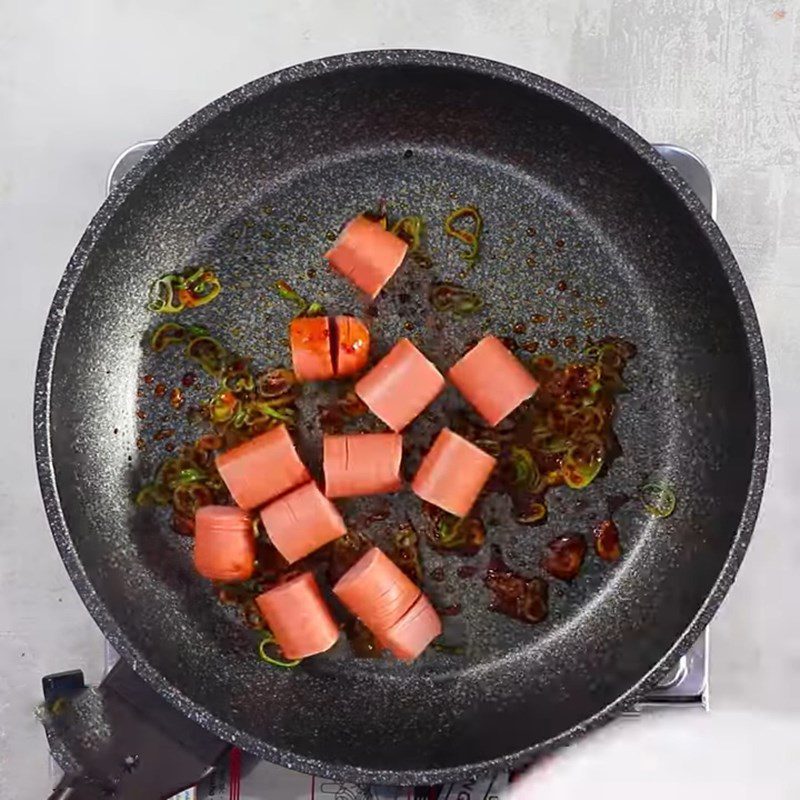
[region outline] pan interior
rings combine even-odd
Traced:
[[[241,732],[256,752],[326,772],[340,765],[410,774],[483,762],[537,745],[599,712],[646,673],[672,645],[697,613],[729,554],[749,484],[754,443],[754,404],[751,368],[738,308],[720,264],[692,216],[657,174],[607,129],[543,92],[468,70],[394,65],[351,68],[270,86],[215,117],[152,166],[104,229],[74,288],[58,344],[51,388],[51,438],[59,495],[74,547],[99,601],[114,617],[134,651],[188,699]],[[188,369],[179,352],[155,356],[142,346],[144,332],[165,320],[146,311],[147,287],[156,276],[194,264],[213,264],[223,283],[220,297],[179,319],[205,325],[224,343],[264,368],[288,361],[286,327],[294,312],[272,289],[280,278],[333,312],[371,318],[375,356],[383,354],[400,336],[408,336],[444,371],[470,341],[490,331],[564,359],[574,359],[564,339],[620,335],[639,349],[626,374],[630,392],[620,399],[616,427],[623,453],[603,479],[580,494],[564,488],[551,493],[548,524],[535,528],[516,525],[506,504],[492,499],[485,510],[489,538],[517,570],[536,575],[542,545],[559,534],[589,531],[605,514],[605,500],[658,473],[676,486],[678,509],[668,520],[650,521],[633,502],[617,514],[625,556],[613,567],[590,555],[579,578],[570,584],[551,580],[551,615],[539,626],[527,626],[491,612],[481,580],[490,548],[468,561],[422,549],[427,591],[439,605],[459,603],[463,613],[446,620],[445,639],[467,645],[465,656],[430,652],[413,664],[353,658],[346,643],[294,671],[273,670],[258,660],[252,635],[221,607],[191,567],[190,542],[174,534],[160,513],[135,511],[130,497],[166,455],[165,441],[187,441],[198,432],[142,379],[147,374],[171,388]],[[419,214],[426,222],[431,269],[406,264],[371,308],[325,265],[322,255],[343,220],[386,199],[390,215]],[[419,503],[407,492],[390,498],[341,503],[347,519],[382,543],[405,518],[419,523]],[[457,205],[477,204],[485,220],[480,259],[465,275],[458,244],[444,235],[443,220]],[[427,296],[432,280],[454,280],[480,292],[485,309],[467,318],[444,317],[432,311]],[[451,388],[408,430],[405,470],[412,475],[422,449],[462,402]],[[300,429],[302,455],[318,471],[320,438],[316,411],[330,387],[306,392]],[[388,520],[364,522],[377,506],[389,508]],[[455,577],[466,562],[479,568],[471,580]],[[198,400],[209,392],[203,381],[189,391]],[[154,442],[154,433],[174,429],[173,438]],[[444,582],[429,579],[435,567],[444,567]]]

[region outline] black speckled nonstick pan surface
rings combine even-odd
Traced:
[[[701,633],[734,578],[753,529],[765,475],[769,424],[768,379],[758,326],[742,276],[720,232],[684,183],[639,136],[603,110],[561,86],[508,66],[451,54],[388,51],[350,55],[304,64],[256,81],[211,104],[167,135],[115,190],[93,220],[68,265],[47,323],[38,371],[35,416],[38,463],[47,512],[62,557],[87,606],[112,643],[143,677],[191,717],[249,752],[310,773],[396,784],[431,783],[513,763],[579,735],[633,704]],[[334,313],[364,314],[363,303],[349,283],[332,273],[322,258],[329,232],[384,197],[392,214],[419,213],[428,223],[431,270],[405,264],[371,309],[374,358],[408,334],[444,371],[471,340],[487,332],[509,337],[520,320],[545,351],[566,359],[571,353],[548,342],[614,334],[637,344],[615,421],[623,456],[586,492],[555,489],[546,526],[521,527],[499,499],[492,510],[488,536],[518,570],[536,575],[542,544],[565,531],[587,532],[602,515],[602,500],[656,472],[675,486],[679,506],[668,520],[653,520],[630,504],[618,516],[625,556],[610,568],[590,554],[581,576],[570,584],[552,581],[549,618],[533,627],[491,612],[481,578],[490,547],[469,561],[479,568],[474,578],[454,584],[463,613],[448,622],[467,645],[465,655],[430,651],[413,664],[353,658],[346,643],[294,670],[272,669],[260,661],[249,632],[217,600],[191,566],[191,541],[172,532],[161,512],[135,509],[131,496],[166,454],[152,439],[165,402],[136,396],[144,374],[179,376],[186,370],[179,354],[156,357],[141,344],[158,320],[146,307],[147,287],[156,276],[197,263],[213,264],[223,284],[221,296],[182,319],[207,325],[225,344],[265,367],[288,361],[287,325],[294,311],[271,288],[281,278]],[[434,327],[426,289],[433,278],[468,282],[486,301],[480,314]],[[478,205],[486,223],[480,257],[468,277],[440,221],[462,203]],[[434,433],[463,402],[451,388],[407,433],[409,474]],[[303,407],[300,450],[316,470],[320,460],[313,394]],[[391,498],[392,520],[419,512],[410,492]],[[452,573],[459,562],[422,546],[426,574],[442,564]],[[360,504],[344,504],[344,514],[353,520]],[[435,597],[441,587],[427,579],[425,588]],[[563,280],[581,298],[555,288]],[[177,415],[178,440],[187,424]]]

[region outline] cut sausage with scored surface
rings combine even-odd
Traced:
[[[397,236],[388,231],[379,223],[360,215],[346,224],[333,245],[324,256],[335,270],[348,279],[372,298],[376,297],[383,287],[399,268],[408,250],[408,244]]]
[[[330,613],[312,573],[304,573],[258,596],[255,601],[258,608],[284,655],[289,659],[302,659],[328,650],[335,644],[339,636],[339,628]]]
[[[491,426],[495,426],[537,391],[538,383],[526,368],[505,346],[497,337],[487,335],[449,370],[448,377],[465,398]]]
[[[253,575],[256,551],[250,516],[244,510],[230,506],[212,506],[199,507],[195,515],[194,562],[197,571],[206,578],[222,581],[241,581],[249,579]]]
[[[423,594],[399,621],[378,636],[379,643],[391,651],[398,659],[407,660],[412,660],[418,657],[432,641],[442,633],[442,624],[439,616],[427,597]]]
[[[280,553],[289,563],[293,563],[328,543],[342,536],[346,531],[345,523],[335,506],[325,497],[314,482],[310,482],[275,500],[261,510],[260,515],[270,541]]]
[[[352,567],[346,572],[332,589],[341,602],[375,634],[379,636],[400,620],[421,594],[421,590],[377,547],[373,547]]]
[[[334,370],[331,349],[331,337],[330,320],[326,317],[299,317],[291,321],[289,329],[293,369],[298,381],[303,382],[327,380],[334,376]]]
[[[335,377],[343,377],[356,374],[365,367],[368,359],[370,346],[370,335],[369,331],[362,321],[352,316],[337,316],[333,322],[333,340],[336,344],[336,350],[333,354]]]
[[[402,458],[402,436],[394,433],[365,433],[348,435],[324,435],[323,440],[323,460],[326,496],[332,498],[396,492],[401,488],[400,466]]]
[[[496,464],[496,459],[462,437],[445,428],[439,434],[430,450],[424,458],[412,482],[412,489],[420,498],[459,517],[467,515],[488,479]]]
[[[310,480],[310,474],[300,459],[285,425],[281,425],[217,456],[216,465],[221,477],[238,506],[247,510],[253,509]]]
[[[400,339],[390,352],[356,383],[355,392],[375,415],[398,433],[418,416],[441,392],[445,384],[444,378],[432,363],[407,339]]]

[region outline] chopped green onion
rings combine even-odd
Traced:
[[[149,299],[148,306],[150,310],[162,313],[177,313],[183,310],[184,305],[178,298],[179,287],[183,285],[183,280],[178,275],[166,275],[159,278],[152,283],[149,290]]]
[[[642,486],[640,490],[640,498],[647,513],[653,517],[664,518],[668,517],[674,512],[676,505],[676,495],[670,486],[665,481],[653,481]]]
[[[298,316],[320,316],[325,314],[325,310],[321,303],[315,301],[310,302],[293,289],[286,281],[280,280],[276,282],[275,287],[280,297],[294,304],[298,309]]]
[[[483,302],[479,295],[457,284],[448,282],[434,283],[431,289],[430,300],[434,310],[444,312],[448,311],[458,316],[465,316],[477,312],[483,306]]]
[[[300,664],[302,660],[287,661],[275,658],[269,655],[266,650],[267,647],[275,644],[274,636],[269,632],[264,635],[258,647],[258,652],[261,659],[271,665],[283,668],[294,668]]]
[[[422,218],[418,216],[408,216],[400,219],[392,225],[391,232],[406,241],[409,246],[409,253],[413,253],[419,249],[423,222]]]
[[[167,505],[171,498],[169,493],[161,486],[156,483],[145,485],[137,494],[135,500],[136,505],[142,507],[153,505]]]
[[[212,399],[209,405],[209,412],[213,423],[225,423],[232,419],[235,415],[239,407],[239,401],[233,392],[226,390],[221,390]]]
[[[286,408],[284,409],[279,409],[267,402],[255,401],[250,405],[263,415],[269,417],[282,421],[288,421],[293,419],[295,413],[293,409]]]
[[[283,299],[296,304],[301,311],[305,310],[308,306],[308,302],[285,281],[281,280],[276,282],[275,287],[280,297]]]
[[[604,455],[601,448],[593,445],[579,444],[571,447],[565,454],[562,461],[561,469],[566,485],[574,489],[582,489],[587,487],[599,473],[604,461]]]
[[[183,484],[201,481],[205,478],[205,473],[199,469],[193,468],[188,468],[180,471],[177,480],[177,484]]]
[[[276,368],[261,374],[255,379],[255,388],[259,396],[270,399],[275,399],[291,393],[293,387],[296,382],[296,377],[292,371],[284,368]]]
[[[517,515],[516,519],[521,524],[534,524],[543,520],[547,514],[547,508],[545,504],[539,501],[533,501],[524,512]]]
[[[539,471],[531,453],[527,448],[516,446],[511,446],[511,457],[514,470],[516,484],[530,487],[539,482]]]
[[[436,651],[454,655],[465,655],[465,648],[461,646],[447,644],[443,643],[433,642],[431,645]]]
[[[162,313],[177,313],[187,308],[192,308],[204,305],[214,299],[221,290],[221,285],[214,271],[206,267],[200,267],[182,274],[174,273],[166,274],[155,280],[150,286],[148,306],[150,310]]]
[[[201,336],[191,340],[186,349],[186,356],[200,364],[204,371],[213,377],[220,378],[228,355],[226,350],[213,338],[209,336]]]
[[[444,230],[447,235],[457,239],[467,245],[467,250],[460,253],[460,257],[472,266],[477,258],[483,222],[482,218],[477,208],[473,206],[463,206],[454,211],[445,219]],[[460,226],[463,221],[467,221],[469,228],[455,226],[458,222]]]
[[[155,330],[151,336],[150,341],[151,349],[155,352],[160,352],[166,349],[169,345],[184,342],[187,335],[187,330],[184,326],[177,323],[168,322],[162,325]]]

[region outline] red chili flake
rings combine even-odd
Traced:
[[[538,313],[533,315],[531,319],[534,324],[541,324],[547,322],[549,319],[548,315]]]
[[[618,528],[613,520],[610,519],[602,521],[596,525],[593,531],[595,551],[600,558],[607,561],[614,561],[620,558],[621,554],[621,548]]]
[[[153,375],[148,374],[143,377],[144,382],[149,385],[153,383],[155,379]]]
[[[166,385],[162,383],[158,383],[154,390],[154,395],[157,397],[161,397],[165,395],[167,391]]]
[[[185,401],[184,395],[181,389],[176,387],[177,388],[173,388],[170,394],[170,404],[175,410],[179,410],[183,405]]]
[[[146,414],[142,409],[138,409],[136,412],[136,416],[140,419],[142,420],[146,419]]]
[[[181,383],[187,388],[192,386],[197,381],[197,377],[195,373],[191,372],[187,372],[183,377]]]
[[[584,560],[587,549],[587,543],[582,536],[572,535],[574,536],[563,536],[553,540],[546,547],[542,559],[542,567],[552,576],[565,581],[571,580],[577,576]]]
[[[513,330],[515,334],[522,334],[526,332],[527,328],[526,324],[523,322],[518,322],[513,325]]]
[[[168,442],[165,446],[165,450],[168,452],[173,452],[175,449],[175,443],[173,442]]]
[[[139,436],[136,440],[136,445],[139,450],[143,450],[146,446],[146,442],[143,437]]]
[[[171,428],[167,429],[162,429],[157,432],[153,435],[153,441],[161,441],[169,438],[173,436],[175,432],[175,430]]]
[[[556,288],[559,292],[563,292],[567,290],[568,289],[568,285],[566,281],[565,280],[561,280],[557,283]]]
[[[536,266],[536,261],[535,256],[531,255],[526,258],[526,263],[528,267],[533,268]]]
[[[574,336],[567,336],[564,340],[564,346],[568,349],[573,351],[577,349],[577,338]]]
[[[565,245],[565,241],[562,239],[557,239],[555,242],[555,246],[558,248],[563,248]]]

